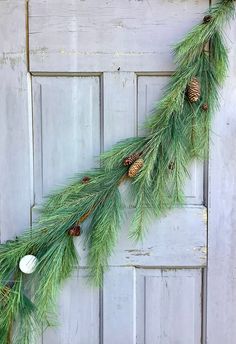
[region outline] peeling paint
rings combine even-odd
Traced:
[[[128,252],[133,256],[150,256],[150,252],[137,249],[129,249],[131,250],[126,250],[126,252]]]
[[[203,213],[203,220],[206,226],[208,223],[208,213],[207,208],[204,208]]]
[[[0,65],[10,65],[10,66],[14,71],[16,66],[23,62],[25,62],[25,51],[21,51],[23,52],[15,53],[2,53],[0,57]]]
[[[43,55],[46,55],[48,52],[48,48],[44,47],[38,49],[34,49],[30,50],[30,55],[41,55],[39,54]]]
[[[135,253],[131,255],[136,256],[150,256],[150,253],[149,252],[143,253],[145,252],[141,252],[139,253]]]
[[[113,52],[95,51],[82,51],[70,50],[60,49],[58,52],[61,54],[66,55],[85,56],[99,56],[108,55],[108,56],[112,55],[113,57],[128,56],[136,56],[151,55],[158,54],[158,52],[156,51],[145,51],[141,52],[137,51],[117,51]],[[32,49],[32,54],[45,54],[46,50],[49,50],[46,48],[41,48],[43,49],[33,50]]]
[[[207,246],[200,246],[198,247],[194,247],[193,249],[194,251],[198,251],[204,254],[205,256],[207,253]]]

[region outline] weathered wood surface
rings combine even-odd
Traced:
[[[134,244],[128,237],[127,231],[133,208],[127,210],[126,219],[122,226],[117,247],[109,262],[110,270],[106,273],[103,292],[100,294],[88,285],[84,286],[84,270],[79,270],[63,291],[60,304],[60,318],[61,326],[55,330],[50,330],[44,333],[44,343],[55,343],[82,344],[91,339],[91,343],[108,343],[112,340],[117,344],[122,342],[133,343],[143,343],[151,344],[155,336],[155,328],[151,322],[144,323],[143,297],[150,301],[160,290],[154,287],[153,294],[144,296],[143,281],[135,267],[146,267],[146,272],[160,277],[161,272],[158,268],[166,267],[165,276],[172,286],[167,288],[171,295],[170,300],[166,297],[166,304],[161,304],[160,313],[155,313],[154,308],[150,310],[151,314],[160,326],[156,337],[167,343],[179,334],[177,326],[166,334],[167,328],[163,325],[162,309],[166,307],[170,312],[164,314],[170,322],[174,322],[175,303],[181,304],[181,300],[186,295],[185,305],[182,310],[180,323],[183,324],[187,317],[192,320],[187,335],[183,334],[183,343],[197,343],[201,333],[200,315],[201,293],[201,267],[206,266],[206,211],[202,204],[203,170],[201,165],[198,173],[192,173],[192,181],[186,189],[187,196],[195,195],[196,190],[200,189],[196,201],[199,205],[187,206],[183,209],[177,209],[163,219],[151,223],[148,234],[142,243]],[[99,83],[96,77],[44,77],[36,76],[33,83],[34,93],[33,102],[36,143],[35,161],[38,161],[36,170],[41,171],[44,164],[49,172],[43,173],[39,180],[40,185],[52,185],[57,185],[58,177],[62,183],[77,165],[78,170],[83,170],[87,164],[81,166],[74,153],[86,150],[88,163],[92,164],[95,153],[104,148],[108,148],[117,141],[130,136],[141,134],[140,128],[146,112],[152,109],[155,94],[157,99],[161,94],[160,88],[167,82],[166,77],[143,76],[138,77],[132,72],[103,73]],[[92,133],[94,137],[94,143],[86,149],[86,139],[80,146],[73,131],[84,132],[83,122],[78,121],[79,114],[85,117],[93,109],[92,120],[86,128],[86,135],[90,138]],[[179,296],[179,284],[174,282],[171,268],[199,267],[189,272],[193,279],[183,282],[181,298]],[[80,257],[80,267],[86,267],[87,250],[84,241],[85,232],[75,241]],[[81,102],[73,101],[74,88],[86,106],[81,109]],[[45,138],[40,127],[44,120],[45,130],[50,133],[50,138]],[[83,314],[88,324],[80,323],[80,318]],[[192,286],[198,285],[194,299]],[[127,186],[123,186],[122,192],[127,195]],[[54,156],[53,149],[58,157],[55,161],[51,158]],[[66,167],[63,163],[63,157],[66,153]],[[101,111],[99,115],[99,98],[100,93]],[[91,332],[91,338],[86,338],[86,334]],[[42,154],[42,142],[46,155]],[[93,91],[88,93],[87,84]],[[162,298],[162,294],[158,294],[157,298]],[[70,137],[69,146],[66,140]],[[53,174],[56,165],[57,173]],[[183,274],[181,270],[175,274]],[[53,178],[48,182],[49,175]],[[60,152],[60,146],[65,153]],[[128,202],[127,207],[133,207]],[[75,283],[78,287],[75,293]],[[93,322],[97,320],[97,327]],[[170,279],[167,278],[170,270]]]
[[[206,265],[207,252],[206,241],[207,232],[206,231],[206,210],[202,207],[187,207],[183,209],[173,210],[172,213],[158,220],[150,221],[147,233],[143,241],[136,244],[129,239],[128,232],[132,211],[127,211],[125,222],[122,227],[118,244],[110,261],[110,265],[115,266],[128,265],[148,267],[197,267]]]
[[[26,51],[26,24],[25,1],[21,0],[11,1],[0,1],[0,76],[1,80],[0,97],[1,108],[0,121],[1,134],[0,137],[0,169],[1,173],[0,184],[0,221],[1,241],[12,238],[17,234],[30,225],[31,187],[31,177],[30,164],[32,159],[30,148],[32,143],[29,124],[30,120],[28,116],[28,101],[27,78]]]
[[[236,280],[235,276],[236,266],[236,196],[236,153],[236,118],[235,114],[236,90],[236,71],[235,67],[236,55],[236,26],[235,21],[228,30],[226,34],[228,38],[230,65],[228,76],[221,97],[221,109],[215,118],[213,130],[209,169],[209,218],[208,222],[209,230],[208,238],[209,252],[208,256],[207,309],[207,344],[236,343]]]
[[[180,1],[152,0],[98,0],[72,1],[56,0],[52,1],[38,0],[29,0],[29,13],[30,71],[65,71],[69,72],[82,71],[88,72],[97,71],[114,71],[119,68],[123,71],[165,71],[174,69],[170,47],[178,41],[194,24],[198,22],[209,3],[207,0],[184,0]]]
[[[52,344],[100,344],[99,337],[100,339],[100,296],[99,289],[88,286],[88,280],[87,282],[88,274],[85,268],[74,272],[72,277],[65,285],[60,295],[58,305],[58,309],[59,319],[58,317],[59,327],[52,328],[44,333],[42,341],[45,344],[49,343]]]
[[[206,266],[207,256],[207,251],[206,240],[207,236],[206,225],[206,209],[203,207],[192,207],[190,206],[183,209],[179,209],[173,210],[171,214],[159,220],[150,221],[145,239],[141,242],[135,244],[129,237],[128,230],[133,212],[131,209],[125,212],[125,219],[121,226],[118,243],[112,256],[109,261],[110,266],[125,266],[154,267],[158,268],[163,267],[202,267]],[[77,249],[80,256],[80,266],[87,266],[87,249],[84,240],[85,230],[81,237],[76,240]]]
[[[202,276],[201,269],[164,270],[160,269],[136,269],[132,267],[111,267],[104,280],[104,287],[100,296],[97,289],[89,288],[86,282],[86,270],[82,269],[75,273],[71,281],[67,283],[61,295],[59,304],[61,327],[54,330],[47,331],[43,338],[43,343],[58,344],[95,344],[102,343],[107,344],[111,343],[118,344],[122,343],[135,344],[199,344],[201,336],[201,316],[202,306],[201,302]],[[99,299],[102,304],[102,311],[99,312]]]
[[[136,292],[137,316],[136,325],[137,341],[133,343],[142,344],[201,344],[201,325],[202,313],[201,294],[202,288],[201,269],[189,270],[174,270],[138,269],[136,275],[136,282],[137,288]]]
[[[100,102],[99,77],[35,77],[33,80],[33,112],[34,134],[34,185],[35,203],[36,205],[53,189],[59,188],[67,183],[69,178],[73,177],[76,173],[88,170],[94,165],[95,157],[99,155],[100,151]]]
[[[2,133],[0,137],[1,197],[0,220],[2,241],[18,233],[30,224],[30,209],[35,199],[36,205],[48,190],[62,183],[77,169],[82,170],[95,164],[94,155],[104,148],[108,148],[119,139],[141,133],[140,123],[152,107],[153,100],[159,97],[160,87],[166,83],[169,71],[174,69],[170,52],[170,44],[174,43],[200,18],[200,14],[207,6],[207,1],[153,1],[109,1],[62,1],[30,0],[30,69],[35,72],[49,72],[43,76],[34,76],[32,85],[33,99],[34,155],[34,167],[33,160],[31,121],[31,92],[27,90],[26,73],[26,6],[23,0],[0,1],[0,33],[1,41],[0,74],[3,82],[0,91],[2,108],[0,119]],[[119,342],[143,344],[177,344],[200,344],[201,329],[202,291],[207,286],[202,284],[202,269],[206,264],[206,231],[202,166],[193,165],[186,192],[188,206],[181,210],[177,209],[166,217],[153,223],[145,240],[136,246],[127,239],[127,225],[123,226],[118,247],[110,261],[110,270],[105,276],[103,292],[92,288],[85,283],[86,269],[79,269],[63,289],[59,305],[61,327],[47,332],[42,338],[43,344],[81,344]],[[234,271],[236,266],[234,225],[235,161],[234,152],[236,147],[234,110],[236,79],[234,70],[235,52],[235,24],[227,36],[229,36],[231,67],[226,87],[222,95],[223,107],[215,122],[213,130],[210,165],[208,237],[209,245],[207,295],[207,344],[236,343],[236,296]],[[85,266],[85,252],[79,238],[76,244],[82,257],[81,264]],[[89,72],[88,77],[82,77],[79,72]],[[83,154],[87,148],[88,152],[85,160]],[[76,129],[82,139],[79,143]],[[98,51],[97,46],[101,43],[102,50]],[[50,72],[55,72],[57,76],[51,77]],[[60,72],[75,76],[70,78]],[[95,34],[96,40],[88,39]],[[95,9],[91,15],[91,6]],[[82,163],[78,156],[83,156]],[[147,72],[153,72],[151,77]]]

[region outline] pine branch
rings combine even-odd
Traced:
[[[150,185],[147,184],[145,179],[142,179],[132,184],[132,197],[134,200],[134,213],[131,225],[130,232],[129,230],[130,236],[134,241],[138,241],[143,239],[148,224],[154,215],[156,215],[155,210],[155,201],[152,196],[152,190],[150,189]]]
[[[44,319],[44,324],[55,323],[57,318],[56,313],[57,315],[56,301],[61,283],[69,277],[77,264],[77,256],[72,237],[67,235],[64,239],[59,238],[49,247],[47,249],[39,262],[37,270],[36,281],[37,288],[35,292],[34,302],[40,319]]]
[[[121,203],[121,199],[119,191],[116,186],[114,189],[110,191],[107,197],[97,208],[93,215],[92,222],[90,228],[89,249],[89,253],[88,260],[90,268],[90,277],[91,281],[95,283],[96,286],[101,286],[103,279],[103,274],[108,265],[108,259],[112,253],[116,242],[117,236],[117,231],[120,225],[122,204]]]

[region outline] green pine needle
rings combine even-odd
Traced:
[[[108,265],[108,259],[112,253],[117,239],[118,233],[117,231],[120,225],[122,205],[119,189],[115,188],[111,190],[104,202],[99,205],[94,213],[92,221],[90,228],[89,247],[89,254],[88,261],[90,268],[90,278],[96,286],[101,286],[103,279],[103,274]]]

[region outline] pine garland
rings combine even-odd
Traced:
[[[89,219],[88,245],[89,249],[88,261],[91,281],[98,286],[102,284],[103,274],[108,265],[108,260],[116,243],[122,214],[122,204],[119,189],[121,183],[129,181],[131,186],[135,211],[129,235],[136,240],[141,239],[144,233],[146,221],[150,216],[161,216],[174,206],[183,204],[184,199],[183,186],[188,173],[187,169],[192,159],[203,159],[207,157],[211,117],[218,106],[218,91],[226,77],[228,62],[222,28],[233,16],[235,7],[233,0],[222,0],[209,10],[202,22],[193,29],[175,48],[174,52],[177,69],[172,77],[163,97],[156,107],[145,125],[147,133],[145,137],[130,138],[115,145],[112,149],[101,156],[101,167],[90,171],[84,175],[77,176],[72,184],[50,196],[42,209],[40,218],[33,227],[14,240],[0,245],[0,344],[32,344],[32,337],[40,333],[41,325],[48,326],[54,322],[56,317],[56,300],[61,283],[70,276],[78,262],[73,237],[79,234],[85,220]],[[18,267],[21,257],[31,254],[38,258],[37,270],[26,279]]]

